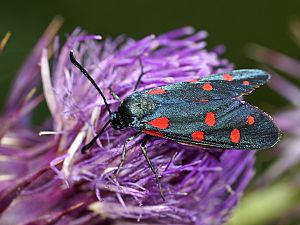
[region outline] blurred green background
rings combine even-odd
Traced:
[[[300,0],[275,0],[277,1],[265,0],[240,1],[236,0],[218,0],[202,1],[198,0],[182,1],[135,0],[125,1],[98,1],[94,0],[86,1],[54,0],[52,1],[2,1],[0,9],[0,38],[8,31],[12,31],[12,36],[3,54],[0,54],[0,75],[1,94],[0,105],[3,106],[4,99],[14,75],[24,59],[54,16],[61,15],[64,19],[64,24],[60,32],[61,36],[79,26],[92,33],[100,34],[105,37],[109,35],[114,36],[124,33],[133,38],[139,38],[152,33],[158,34],[182,26],[190,25],[198,29],[206,29],[210,35],[208,41],[210,47],[223,43],[228,49],[224,56],[234,62],[238,68],[248,68],[257,67],[256,63],[246,57],[244,49],[248,43],[253,42],[275,49],[293,56],[299,56],[299,52],[289,37],[288,24],[291,18],[300,15]],[[268,91],[265,87],[250,95],[250,101],[255,100],[258,107],[266,104],[270,106],[283,104],[272,98],[273,92]]]
[[[50,1],[2,1],[0,9],[0,40],[8,30],[13,33],[3,53],[0,54],[0,84],[1,92],[0,105],[2,109],[6,96],[14,76],[23,61],[54,16],[61,15],[64,19],[63,27],[59,32],[60,36],[72,31],[75,27],[79,26],[91,33],[114,37],[120,34],[124,34],[137,39],[152,33],[159,34],[183,26],[190,25],[199,30],[205,29],[209,32],[208,44],[209,48],[219,44],[224,44],[227,50],[223,57],[228,59],[235,64],[237,68],[251,68],[260,67],[257,63],[248,58],[245,53],[246,46],[250,43],[256,43],[286,54],[295,58],[300,58],[299,49],[290,37],[289,22],[294,18],[300,18],[300,0],[294,0],[254,0],[250,1],[232,0],[218,0],[202,1],[198,0],[182,1],[135,0],[125,1],[118,0],[107,1],[93,0],[87,1],[54,0]],[[264,192],[250,193],[250,203],[240,210],[237,219],[251,217],[255,209],[259,209],[263,218],[265,208],[269,209],[274,197],[282,198],[274,206],[275,210],[270,217],[285,210],[298,193],[291,192],[290,187],[278,184]],[[247,100],[271,113],[281,108],[287,103],[268,87],[264,86],[250,95]],[[258,153],[257,172],[258,176],[274,158],[268,159],[273,153]],[[252,206],[249,210],[247,206]]]

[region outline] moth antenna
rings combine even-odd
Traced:
[[[72,63],[73,64],[79,69],[82,73],[92,84],[101,96],[103,99],[106,107],[110,115],[112,113],[110,109],[106,99],[104,95],[100,89],[99,87],[94,80],[89,74],[87,71],[75,58],[72,50],[71,50],[69,55]]]
[[[82,147],[81,152],[83,154],[85,154],[88,149],[92,147],[92,146],[96,141],[102,134],[105,130],[106,128],[110,123],[110,121],[107,121],[105,125],[102,128],[92,140],[87,144]]]
[[[142,60],[140,56],[138,56],[138,60],[140,65],[141,72],[135,85],[134,90],[135,91],[136,91],[143,75],[145,74],[143,65]]]

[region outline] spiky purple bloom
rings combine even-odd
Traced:
[[[35,53],[24,66],[19,75],[8,103],[8,107],[2,118],[2,136],[0,168],[1,172],[0,181],[0,213],[0,224],[136,224],[140,222],[147,224],[223,224],[241,196],[243,191],[253,174],[254,151],[224,151],[220,156],[220,161],[203,149],[185,146],[169,140],[155,138],[147,144],[148,155],[161,177],[161,182],[165,193],[166,201],[162,201],[153,175],[139,149],[142,137],[128,143],[126,162],[117,178],[111,176],[119,164],[123,142],[135,132],[131,129],[116,131],[109,127],[88,155],[81,155],[79,148],[89,141],[108,119],[108,114],[102,100],[92,86],[69,61],[68,54],[72,48],[76,57],[91,74],[105,94],[113,110],[117,109],[119,103],[110,97],[109,86],[122,98],[130,95],[141,70],[138,57],[142,60],[145,72],[138,90],[197,78],[213,73],[231,70],[232,66],[227,60],[219,58],[224,48],[218,47],[210,51],[205,49],[207,33],[203,31],[195,33],[192,28],[186,27],[158,36],[151,35],[138,41],[121,36],[113,40],[109,38],[100,42],[94,40],[97,36],[88,36],[77,30],[69,36],[66,43],[60,46],[57,38],[54,43],[53,60],[50,70],[46,48],[48,41],[36,48]],[[51,116],[40,128],[34,128],[30,125],[33,109],[42,100],[42,96],[34,94],[32,90],[40,83],[39,72],[28,66],[41,65],[41,74],[44,94]],[[49,32],[41,40],[49,40]],[[41,137],[37,136],[39,130],[43,130]]]

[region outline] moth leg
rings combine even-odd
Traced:
[[[144,71],[141,57],[139,56],[138,55],[138,59],[140,66],[141,70],[141,74],[139,76],[134,88],[134,91],[136,91],[136,89],[137,89],[143,75],[145,74]]]
[[[117,177],[121,169],[121,168],[125,161],[126,157],[126,146],[128,142],[134,139],[140,135],[140,133],[138,133],[130,137],[124,142],[123,147],[122,153],[121,156],[121,161],[117,169],[117,170],[114,171],[114,176]]]
[[[148,164],[148,165],[150,168],[155,177],[156,181],[158,185],[161,197],[163,200],[164,202],[165,200],[165,199],[163,191],[158,174],[157,173],[157,172],[151,162],[147,154],[145,145],[146,145],[150,138],[150,136],[146,136],[142,142],[141,145],[141,150]]]
[[[121,100],[119,96],[113,91],[111,86],[108,87],[110,88],[108,88],[112,97],[116,100],[120,102],[121,102]]]

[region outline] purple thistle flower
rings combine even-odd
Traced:
[[[88,155],[80,154],[80,148],[92,138],[108,119],[108,114],[102,100],[92,86],[69,61],[69,51],[73,49],[76,57],[90,73],[104,93],[113,111],[120,104],[110,96],[110,86],[122,99],[131,94],[141,70],[138,58],[142,61],[145,73],[138,90],[194,79],[213,73],[231,70],[233,66],[226,59],[219,59],[224,47],[218,47],[210,51],[205,49],[207,33],[203,31],[195,33],[192,28],[186,27],[157,36],[151,35],[137,41],[121,36],[113,40],[108,38],[101,42],[95,41],[99,36],[87,35],[78,29],[71,34],[64,45],[60,46],[58,38],[54,40],[52,69],[48,64],[47,41],[36,47],[34,56],[29,59],[30,65],[41,65],[41,75],[45,98],[51,115],[41,128],[33,129],[30,124],[33,110],[43,99],[42,95],[35,94],[34,89],[40,81],[36,71],[34,72],[25,65],[20,73],[4,114],[1,119],[2,129],[0,176],[0,224],[135,224],[139,222],[150,224],[223,224],[241,196],[243,191],[253,174],[254,151],[222,151],[219,161],[204,149],[186,146],[169,140],[155,138],[147,144],[147,152],[161,179],[167,201],[162,201],[155,179],[140,150],[142,136],[128,143],[126,159],[118,177],[114,179],[113,174],[120,162],[120,157],[124,141],[135,132],[131,129],[116,131],[109,126]],[[49,40],[52,34],[49,30],[41,40]],[[39,138],[37,130],[42,130]]]

